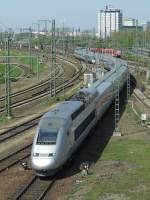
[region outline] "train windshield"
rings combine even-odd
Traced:
[[[51,130],[44,129],[40,129],[39,132],[37,143],[40,144],[55,144],[56,142],[57,137],[59,130],[57,129],[49,129]]]
[[[59,132],[59,130],[62,124],[60,120],[56,119],[46,118],[42,118],[44,119],[41,119],[39,126],[38,138],[37,139],[37,144],[56,144],[57,137]]]

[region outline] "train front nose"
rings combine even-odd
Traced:
[[[52,175],[54,171],[55,173],[57,166],[57,164],[55,158],[32,158],[31,164],[33,169],[36,171],[39,176],[43,176]]]

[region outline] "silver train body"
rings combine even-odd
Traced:
[[[57,172],[77,149],[89,133],[91,129],[98,121],[109,106],[114,98],[116,93],[117,85],[119,84],[121,90],[125,83],[127,78],[128,69],[126,63],[116,58],[115,64],[118,68],[111,67],[110,71],[104,76],[102,80],[99,80],[93,84],[93,86],[89,88],[84,88],[80,90],[68,101],[62,102],[55,105],[45,114],[44,114],[39,123],[37,129],[34,139],[32,148],[31,157],[31,162],[32,168],[36,171],[37,175],[42,176],[50,176]]]

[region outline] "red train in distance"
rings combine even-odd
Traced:
[[[100,53],[110,55],[114,57],[120,58],[121,56],[121,51],[120,50],[116,50],[109,48],[89,48],[89,50],[95,53]]]

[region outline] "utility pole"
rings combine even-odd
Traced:
[[[31,65],[33,65],[32,60],[32,30],[30,26],[29,28],[29,58],[30,68],[30,72],[31,74],[33,70],[33,66]]]
[[[68,48],[69,38],[68,33],[65,38],[65,55],[67,55]]]
[[[37,54],[37,80],[39,80],[39,56]]]
[[[147,85],[149,85],[150,79],[150,54],[149,52],[148,59],[148,66],[146,74],[146,81]]]
[[[107,33],[106,20],[106,10],[105,12],[105,49],[107,46]]]
[[[75,42],[74,39],[75,41],[74,34],[74,28],[72,28],[72,51],[74,54],[74,49],[75,47],[74,42]]]
[[[6,60],[5,75],[5,90],[6,94],[5,99],[6,115],[8,119],[10,119],[12,115],[11,110],[11,88],[10,73],[10,42],[11,40],[9,32],[6,40],[6,49],[7,53]]]
[[[22,31],[27,31],[28,35],[29,33],[28,39],[28,43],[29,57],[30,73],[32,73],[33,68],[32,64],[33,66],[32,59],[32,28],[30,27],[28,28],[23,28]]]
[[[63,58],[62,62],[63,74],[63,94],[65,97],[65,92],[64,79],[64,74],[65,76],[64,71],[64,63],[63,62],[65,54],[64,47],[64,24],[63,22],[62,35],[62,54]]]
[[[128,71],[128,73],[127,73],[127,103],[129,101],[130,98],[130,95],[131,95],[131,85],[130,85],[130,79],[132,78],[130,77],[130,72]],[[129,69],[128,69],[129,70]]]
[[[50,75],[51,73],[50,80],[50,92],[52,97],[52,71],[54,71],[54,76],[53,80],[54,78],[53,84],[54,82],[54,98],[56,95],[56,69],[55,71],[56,63],[56,52],[55,37],[55,19],[52,19],[52,34],[51,49],[51,64],[52,62],[51,66],[50,70],[51,69]]]
[[[118,81],[117,80],[114,84],[115,94],[115,129],[113,135],[116,136],[122,136],[121,132],[120,131],[118,126],[120,118],[120,86]]]
[[[119,86],[120,88],[118,81],[117,84],[116,82],[114,86],[115,90],[115,129],[113,135],[114,136],[121,136],[122,135],[120,131],[119,132],[118,122],[119,124],[120,114],[120,103],[119,90]]]

